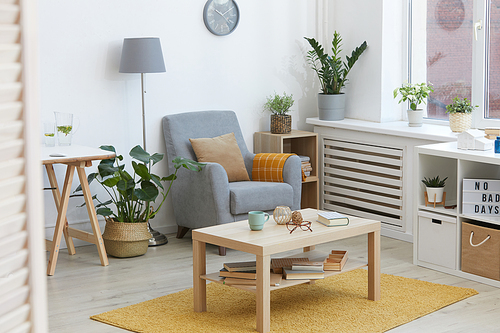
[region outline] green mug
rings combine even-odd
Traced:
[[[256,231],[262,230],[265,222],[269,221],[269,214],[261,211],[250,211],[248,214],[248,221],[250,229]]]

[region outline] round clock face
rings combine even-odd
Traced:
[[[235,1],[231,0],[208,0],[205,5],[203,15],[204,22],[208,30],[212,33],[219,36],[227,35],[234,31],[238,24],[239,20],[239,10]]]

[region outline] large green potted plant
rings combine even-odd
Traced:
[[[304,37],[309,43],[312,48],[307,54],[308,61],[312,68],[316,73],[320,81],[321,87],[321,93],[318,94],[318,98],[319,120],[340,120],[344,119],[345,107],[345,94],[341,92],[347,82],[347,77],[352,68],[367,47],[366,40],[352,51],[351,56],[346,56],[346,62],[342,61],[340,54],[342,51],[342,39],[339,33],[335,30],[332,42],[332,55],[330,56],[318,42],[313,38]]]
[[[423,103],[425,104],[428,97],[429,97],[430,93],[434,91],[431,84],[421,83],[414,84],[408,83],[404,83],[401,87],[397,88],[393,91],[393,97],[397,98],[398,95],[402,95],[398,103],[406,102],[407,100],[410,104],[410,107],[407,112],[409,124],[410,127],[421,127],[423,122],[423,109],[419,109],[418,106]]]
[[[177,177],[177,171],[182,167],[194,171],[200,171],[204,164],[180,157],[176,157],[173,161],[175,173],[163,178],[151,172],[152,166],[164,159],[162,154],[157,153],[150,155],[141,146],[137,145],[129,153],[132,160],[133,175],[125,171],[125,165],[119,163],[124,160],[122,155],[118,155],[114,158],[100,161],[97,172],[88,175],[88,183],[95,181],[102,185],[111,198],[106,201],[100,201],[96,196],[92,197],[96,202],[96,213],[105,217],[106,223],[105,230],[103,234],[104,245],[108,254],[117,257],[132,257],[147,253],[149,239],[151,235],[148,230],[148,221],[156,216],[166,199],[173,182]],[[101,146],[100,149],[116,152],[114,146]],[[160,197],[161,201],[156,208],[152,204]],[[169,181],[168,187],[164,187],[162,183]],[[81,191],[80,186],[74,191]]]
[[[467,98],[460,99],[458,96],[453,99],[453,103],[446,106],[446,113],[449,113],[449,123],[450,127],[453,132],[463,132],[471,128],[472,120],[472,113],[478,105],[473,106]]]
[[[276,93],[272,96],[268,96],[265,104],[264,105],[264,110],[271,112],[271,133],[276,134],[287,134],[291,132],[291,115],[287,114],[294,103],[293,96],[292,94],[288,95],[284,92],[282,96]]]

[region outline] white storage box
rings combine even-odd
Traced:
[[[462,213],[468,215],[499,216],[500,218],[500,180],[476,179],[464,179],[463,184]]]
[[[457,218],[429,212],[421,211],[418,214],[418,260],[427,262],[433,264],[452,269],[456,269],[457,235]]]

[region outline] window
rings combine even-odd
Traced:
[[[456,97],[467,98],[480,107],[474,113],[474,127],[483,128],[487,126],[500,126],[500,0],[409,0],[411,33],[410,54],[410,81],[415,83],[420,82],[432,82],[434,90],[427,102],[427,119],[447,120],[446,107]]]

